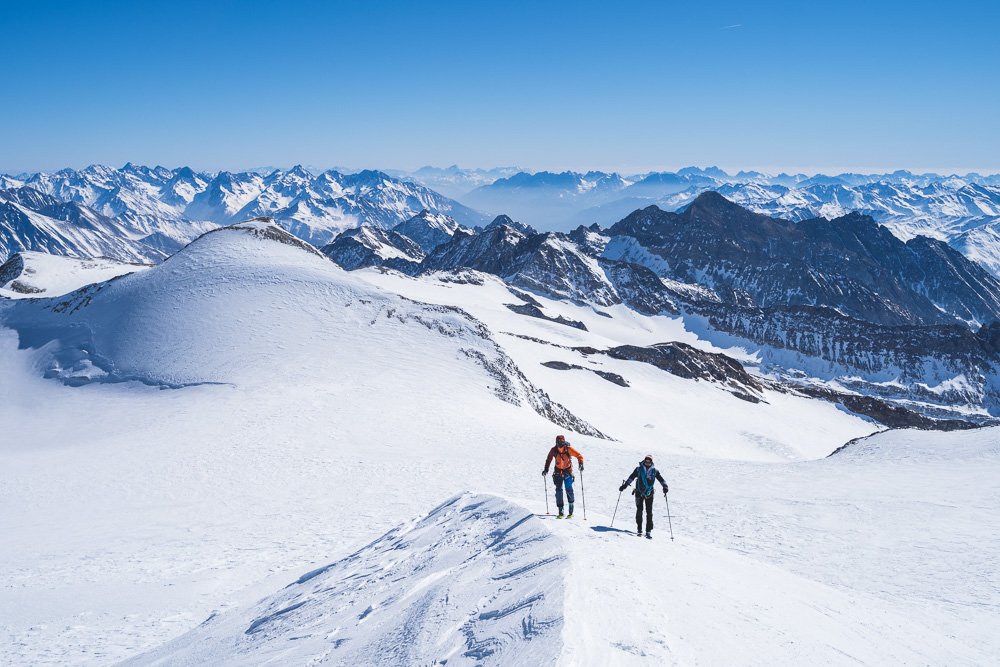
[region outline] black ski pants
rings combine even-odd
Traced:
[[[650,493],[649,497],[643,497],[641,492],[635,491],[636,513],[636,518],[637,530],[642,530],[643,507],[645,504],[646,519],[645,532],[651,532],[653,528],[653,514],[652,510],[655,493]]]

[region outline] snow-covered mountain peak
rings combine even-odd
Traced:
[[[314,255],[325,259],[325,257],[318,249],[294,236],[276,224],[273,219],[266,217],[258,217],[228,226],[212,230],[193,242],[192,246],[201,242],[205,238],[211,235],[218,235],[237,232],[241,232],[265,241],[271,241],[297,248]],[[186,251],[182,249],[181,254]]]
[[[427,209],[422,209],[419,213],[393,228],[397,232],[417,243],[425,254],[430,252],[439,245],[451,239],[454,234],[462,228],[460,224],[448,215],[432,212]]]
[[[513,220],[511,217],[505,214],[500,214],[491,221],[483,230],[490,230],[502,227],[507,227],[524,235],[531,235],[539,233],[531,226],[522,222]]]

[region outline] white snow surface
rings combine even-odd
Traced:
[[[969,258],[981,264],[991,271],[994,275],[1000,277],[1000,220],[996,220],[963,233],[951,240],[950,244]]]
[[[16,279],[0,285],[0,296],[14,299],[59,296],[67,294],[84,286],[109,280],[115,277],[146,269],[148,265],[123,263],[107,258],[83,259],[26,251],[19,253],[25,262],[22,272]],[[16,281],[29,290],[27,293],[11,289],[11,283]]]
[[[623,307],[594,309],[537,297],[543,312],[585,322],[589,331],[514,314],[503,305],[518,300],[499,280],[471,273],[482,284],[462,284],[445,274],[417,279],[371,269],[348,274],[311,250],[258,223],[208,234],[159,266],[51,300],[0,301],[0,467],[4,472],[0,493],[0,665],[186,664],[379,664],[626,664],[990,664],[1000,650],[1000,514],[1000,428],[951,433],[885,432],[823,458],[843,443],[874,431],[874,426],[822,402],[766,392],[764,404],[743,402],[713,384],[679,379],[650,366],[598,356],[583,360],[571,347],[682,341],[718,352],[675,318],[642,316]],[[668,479],[675,541],[671,542],[660,495],[653,541],[635,538],[632,498],[617,487],[647,452]],[[562,431],[585,456],[573,521],[554,521],[550,482],[539,475],[554,434]],[[533,385],[615,440],[584,436],[556,427],[526,400]],[[539,363],[558,359],[623,375],[632,386],[622,388],[586,370],[556,371]],[[470,352],[505,370],[497,376]]]
[[[496,497],[465,494],[452,498],[422,518],[393,529],[374,542],[336,562],[306,573],[276,594],[248,608],[208,619],[193,631],[148,654],[126,661],[124,665],[172,664],[177,665],[314,664],[355,665],[467,664],[472,665],[554,664],[562,650],[565,550],[557,537],[525,509]]]

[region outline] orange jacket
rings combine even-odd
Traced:
[[[567,443],[565,448],[562,453],[558,452],[557,447],[552,447],[549,452],[545,463],[544,469],[547,473],[551,462],[555,459],[555,472],[563,472],[567,471],[572,473],[572,461],[571,457],[575,457],[582,467],[585,458],[580,453]]]

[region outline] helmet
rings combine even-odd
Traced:
[[[643,461],[644,465],[648,460],[648,462],[651,466],[653,462],[653,456],[648,454],[644,457]]]

